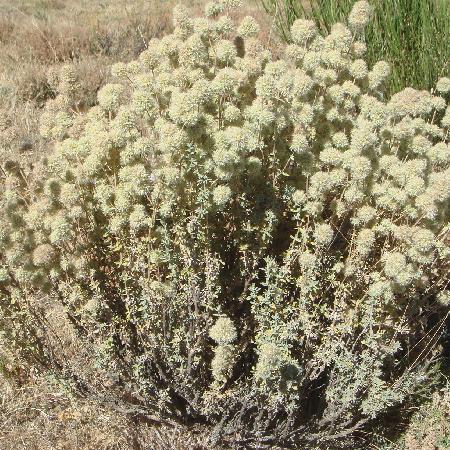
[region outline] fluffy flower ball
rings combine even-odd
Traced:
[[[357,1],[354,5],[349,15],[348,20],[349,25],[351,29],[357,32],[362,31],[369,22],[372,12],[372,7],[367,1],[363,0],[364,1]]]
[[[123,84],[107,84],[98,92],[97,97],[99,104],[105,111],[116,111],[120,104],[120,98],[123,92]]]
[[[47,266],[51,264],[55,257],[55,249],[49,244],[42,244],[34,249],[32,257],[33,263],[37,266]]]
[[[369,87],[372,89],[376,89],[387,79],[390,74],[390,67],[388,63],[384,61],[379,61],[373,67],[369,74]]]
[[[207,17],[216,17],[223,12],[224,8],[224,5],[220,2],[215,1],[211,1],[206,4],[204,10],[206,18]]]
[[[242,37],[245,38],[249,38],[255,36],[259,31],[259,26],[258,24],[253,17],[249,16],[245,16],[242,20],[237,30],[237,34]]]
[[[297,19],[293,24],[291,28],[291,33],[292,39],[296,44],[301,45],[305,45],[312,39],[316,36],[318,31],[314,21],[312,20],[301,19]]]
[[[214,380],[220,384],[226,382],[231,373],[232,368],[235,357],[235,350],[233,346],[227,345],[221,345],[214,350],[214,356],[211,362],[211,370]]]
[[[223,208],[230,200],[232,196],[232,193],[231,188],[225,185],[220,185],[215,188],[213,192],[213,200],[216,205],[221,208]]]
[[[332,228],[329,224],[323,223],[325,224],[319,224],[316,228],[314,232],[314,237],[315,241],[318,246],[324,246],[329,245],[332,241],[334,236],[334,232]]]
[[[446,94],[450,92],[450,78],[446,77],[443,77],[439,79],[436,85],[436,90],[441,93],[444,94]]]
[[[233,343],[237,337],[237,332],[235,326],[233,322],[230,318],[226,317],[219,317],[209,331],[209,336],[219,345],[224,345]]]

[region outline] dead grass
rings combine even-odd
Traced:
[[[13,87],[22,100],[32,100],[44,102],[50,92],[45,84],[44,75],[48,67],[70,61],[79,63],[88,58],[92,62],[98,59],[105,68],[115,61],[128,61],[136,56],[144,49],[151,38],[160,36],[172,29],[171,10],[177,2],[173,0],[111,0],[107,2],[100,0],[17,0],[13,2],[9,0],[0,0],[0,85],[6,83]],[[268,30],[266,17],[255,0],[247,0],[244,7],[235,15],[240,16],[251,14],[266,24],[261,29]],[[185,1],[193,15],[199,15],[203,9],[204,0]],[[263,33],[262,37],[266,40],[271,40],[270,30]],[[92,81],[87,77],[86,84]]]
[[[119,412],[115,409],[87,399],[73,397],[60,385],[50,378],[39,377],[21,386],[14,387],[0,378],[0,449],[5,450],[53,450],[57,449],[78,450],[134,450],[141,449],[164,450],[206,450],[210,448],[202,434],[178,426],[158,425],[139,420],[131,415]]]

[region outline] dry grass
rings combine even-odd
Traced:
[[[179,426],[157,425],[137,419],[130,415],[119,412],[111,406],[102,405],[98,402],[73,397],[54,381],[48,378],[38,378],[20,387],[13,387],[0,378],[0,449],[5,450],[52,450],[56,449],[79,450],[116,450],[132,450],[141,449],[164,450],[206,450],[210,447],[202,436]]]
[[[82,65],[85,84],[93,89],[98,86],[98,73],[100,69],[104,81],[108,75],[108,66],[115,61],[127,61],[135,57],[144,49],[151,38],[161,36],[171,28],[171,10],[177,2],[173,0],[113,0],[106,2],[99,0],[19,0],[12,2],[8,0],[0,0],[0,86],[7,87],[18,95],[21,100],[33,100],[42,102],[51,95],[51,91],[45,80],[45,72],[51,66],[70,61]],[[261,9],[254,0],[247,0],[238,15],[252,14],[260,20],[268,21]],[[200,15],[205,0],[193,0],[186,3],[193,15]],[[87,59],[91,64],[81,64]]]

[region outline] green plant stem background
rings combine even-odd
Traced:
[[[374,16],[366,31],[367,57],[369,66],[380,60],[385,60],[391,64],[392,72],[389,89],[392,94],[408,86],[420,89],[432,90],[439,77],[448,73],[450,61],[450,2],[446,0],[373,0]],[[290,27],[297,18],[305,18],[314,20],[321,31],[328,33],[333,23],[345,21],[355,1],[351,0],[261,0],[266,11],[274,17],[275,25],[283,39],[290,42]]]

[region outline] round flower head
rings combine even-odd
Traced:
[[[292,197],[292,201],[297,205],[301,205],[305,204],[307,200],[307,196],[305,192],[302,190],[297,190],[293,193]]]
[[[363,181],[370,175],[372,168],[371,162],[368,158],[361,156],[357,157],[351,157],[348,164],[348,167],[350,170],[351,175],[353,179],[359,181]]]
[[[319,224],[316,228],[314,232],[314,236],[316,244],[319,246],[324,246],[328,245],[332,242],[334,235],[334,234],[333,230],[331,226],[325,223],[323,224]]]
[[[32,257],[33,264],[37,266],[49,266],[55,258],[55,251],[53,247],[49,244],[42,244],[34,249]]]
[[[235,352],[232,345],[221,345],[214,350],[214,356],[211,362],[211,369],[212,375],[215,381],[219,383],[225,383],[231,374],[233,366],[235,356]]]
[[[111,74],[115,77],[123,79],[126,79],[128,75],[128,71],[127,66],[125,63],[120,62],[113,64],[111,67]]]
[[[230,68],[224,68],[219,70],[217,74],[212,83],[212,88],[216,95],[221,96],[232,96],[235,92],[239,86],[239,74],[237,70]]]
[[[326,52],[323,52],[321,56],[322,61],[329,69],[326,70],[330,71],[332,67],[332,69],[341,70],[347,67],[348,63],[341,55],[340,51],[336,50],[330,50]],[[337,79],[337,74],[336,72],[333,78]]]
[[[412,277],[411,268],[407,263],[405,255],[399,252],[386,253],[383,257],[385,264],[384,270],[386,275],[394,281],[401,285],[407,285],[410,281]]]
[[[57,215],[56,217],[52,218],[50,223],[51,231],[49,236],[51,244],[60,245],[67,241],[71,236],[72,228],[67,218],[63,215]]]
[[[237,52],[236,48],[234,44],[228,40],[222,40],[217,43],[215,50],[216,57],[218,61],[225,65],[232,65],[237,57]]]
[[[245,111],[245,116],[249,122],[255,125],[255,126],[258,131],[262,129],[266,128],[272,125],[274,121],[275,117],[271,110],[267,106],[264,102],[259,100],[255,100],[252,105],[248,107]]]
[[[436,90],[441,93],[444,94],[446,94],[450,92],[450,78],[446,77],[443,77],[439,79],[436,85]]]
[[[188,38],[181,46],[179,56],[179,60],[180,64],[184,67],[200,67],[206,64],[208,59],[208,53],[207,48],[204,43],[201,37],[197,32]]]
[[[97,98],[100,106],[106,111],[116,111],[120,104],[120,99],[124,89],[122,84],[108,84],[101,88],[98,93]]]
[[[450,128],[450,106],[447,106],[445,113],[441,121],[441,123],[442,127],[449,128]]]
[[[311,176],[310,181],[310,187],[308,191],[309,198],[314,198],[321,199],[322,195],[329,191],[332,187],[331,180],[331,172],[326,172],[319,171]]]
[[[190,20],[189,14],[186,8],[181,5],[178,5],[174,8],[173,13],[173,21],[174,27],[178,27],[185,30],[190,30],[192,25],[191,18]]]
[[[259,26],[258,24],[253,17],[249,16],[245,16],[242,20],[237,30],[237,34],[243,38],[249,38],[255,36],[259,31]]]
[[[356,84],[349,80],[345,80],[342,84],[342,89],[344,94],[348,97],[349,97],[353,99],[358,97],[361,91],[360,89]]]
[[[219,35],[224,36],[230,34],[234,29],[234,23],[230,17],[226,15],[220,16],[216,23],[216,31]]]
[[[332,44],[332,48],[337,50],[341,53],[348,53],[352,42],[352,35],[350,31],[344,24],[340,23],[336,23],[331,27],[331,31],[327,41]]]
[[[436,238],[433,232],[427,229],[418,227],[414,229],[411,237],[412,243],[412,248],[417,251],[421,253],[427,253],[431,251],[435,247],[436,243]]]
[[[139,60],[143,66],[147,70],[153,70],[157,68],[161,61],[162,55],[159,39],[150,39],[146,49],[139,56]]]
[[[292,86],[294,94],[300,97],[306,96],[314,87],[314,82],[312,78],[308,75],[307,75],[305,71],[299,69],[294,72],[293,82]]]
[[[344,131],[339,131],[332,136],[332,141],[336,148],[340,149],[344,149],[348,147],[349,143],[348,139]]]
[[[356,59],[351,65],[349,71],[352,77],[354,77],[357,81],[366,77],[368,73],[368,70],[367,65],[365,61],[361,59]]]
[[[442,290],[444,291],[440,291],[436,296],[436,299],[439,304],[445,307],[450,307],[450,290]]]
[[[362,32],[366,26],[369,22],[372,14],[372,7],[367,1],[363,0],[361,1],[357,1],[354,5],[349,15],[348,20],[349,25],[352,30],[356,32]]]
[[[314,119],[315,115],[315,108],[308,104],[303,104],[301,111],[297,113],[297,120],[299,124],[300,125],[304,125],[302,126],[306,127],[312,123]]]
[[[384,299],[388,301],[392,300],[393,296],[392,285],[391,287],[391,282],[382,280],[380,280],[375,282],[369,287],[368,294],[371,297],[377,299]]]
[[[342,159],[342,152],[341,152],[337,149],[333,147],[328,147],[321,151],[319,157],[321,161],[327,164],[332,165],[338,165],[341,163]]]
[[[76,205],[76,204],[80,199],[79,191],[75,185],[71,183],[64,183],[61,188],[60,197],[61,202],[66,205],[72,206]]]
[[[217,186],[213,191],[213,200],[216,205],[221,208],[225,206],[230,200],[232,196],[232,192],[230,188],[229,187],[225,185],[220,185],[222,186]]]
[[[422,193],[425,189],[425,182],[422,177],[414,176],[409,178],[405,185],[405,190],[408,195],[412,197],[416,197]]]
[[[185,130],[181,129],[174,124],[163,120],[155,123],[155,125],[160,135],[159,146],[161,151],[166,153],[177,152],[181,150],[187,144],[188,140]]]
[[[400,118],[409,115],[413,117],[424,116],[431,113],[435,108],[432,95],[426,91],[420,91],[408,87],[403,90],[393,95],[388,103],[388,107],[393,117]]]
[[[212,23],[209,19],[202,17],[193,20],[193,29],[194,33],[199,35],[202,39],[208,39],[208,37],[212,33],[212,29],[213,27]]]
[[[213,152],[213,159],[214,163],[222,169],[233,168],[231,167],[238,164],[240,160],[239,155],[235,150],[231,150],[224,148],[219,148]]]
[[[375,242],[375,232],[371,229],[362,229],[358,234],[356,240],[356,252],[361,256],[365,256],[369,254]]]
[[[193,102],[198,106],[202,106],[209,102],[213,95],[213,91],[210,82],[202,77],[196,78],[197,71],[193,71],[195,72],[190,72],[191,77],[189,81],[192,85],[192,88],[188,92],[193,98]]]
[[[260,381],[270,381],[271,378],[277,374],[287,359],[284,349],[273,343],[263,343],[258,350],[258,361],[255,367],[255,378]]]
[[[291,34],[293,42],[299,45],[305,45],[313,39],[317,35],[318,31],[314,21],[312,20],[298,19],[294,21],[291,27]]]
[[[129,217],[130,228],[135,231],[139,230],[143,228],[147,225],[148,217],[146,210],[144,205],[138,204],[134,205],[133,209]]]
[[[352,220],[355,225],[363,224],[361,225],[366,225],[376,217],[376,211],[373,207],[366,205],[364,205],[356,211],[356,217]]]
[[[383,82],[387,79],[390,74],[390,67],[388,63],[384,61],[380,61],[375,64],[373,68],[369,74],[369,87],[372,89],[376,89],[381,86]]]
[[[295,65],[300,65],[306,53],[306,50],[302,47],[299,46],[295,44],[291,44],[286,46],[285,51],[285,55],[288,60],[292,60],[297,64]]]
[[[224,4],[218,1],[211,1],[206,4],[204,10],[206,18],[207,17],[216,17],[223,12],[224,8]]]
[[[174,91],[172,95],[171,104],[169,110],[169,115],[172,120],[176,123],[181,126],[187,126],[191,127],[196,125],[200,118],[199,108],[195,97],[189,92],[183,93],[185,92]]]
[[[224,110],[224,118],[226,122],[231,123],[238,122],[241,118],[241,112],[239,108],[233,105],[227,105]]]
[[[237,332],[234,324],[232,320],[228,317],[219,317],[209,331],[209,336],[219,345],[224,345],[233,343],[237,337]]]
[[[162,55],[163,55],[169,58],[174,59],[178,54],[179,48],[178,46],[179,42],[177,38],[173,35],[169,35],[162,37],[160,41],[160,48]]]
[[[133,188],[132,190],[140,194],[145,193],[148,183],[149,179],[147,170],[143,164],[136,164],[134,165],[126,166],[120,169],[118,174],[120,182]]]
[[[428,150],[427,155],[429,159],[432,164],[444,166],[444,167],[450,163],[450,150],[449,145],[444,142],[440,142],[435,144],[432,148]]]
[[[292,151],[298,154],[301,154],[307,152],[309,148],[309,143],[307,138],[304,134],[296,133],[292,138],[292,142],[290,147]]]
[[[422,135],[417,135],[412,139],[411,150],[413,152],[419,155],[423,155],[427,153],[427,152],[432,146],[432,144],[429,139]]]
[[[365,43],[361,41],[355,41],[352,46],[352,50],[354,57],[359,58],[363,57],[366,53],[367,51],[367,47]]]

